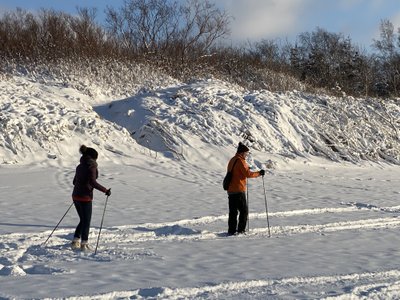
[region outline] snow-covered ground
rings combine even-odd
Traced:
[[[102,96],[99,87],[95,98],[63,84],[31,82],[24,77],[10,77],[0,82],[0,153],[2,160],[0,167],[0,299],[62,298],[73,299],[375,299],[398,299],[400,295],[400,264],[398,259],[400,246],[400,173],[398,163],[399,105],[395,100],[374,106],[348,102],[340,106],[330,97],[305,97],[299,93],[273,94],[265,91],[249,92],[216,80],[179,84],[151,91],[142,90],[132,98],[121,99]],[[68,247],[78,218],[73,206],[47,244],[42,245],[71,204],[72,179],[79,157],[78,150],[81,142],[99,149],[99,182],[113,189],[107,207],[97,255],[74,252]],[[252,148],[251,166],[256,169],[270,167],[264,181],[260,178],[249,180],[250,231],[244,236],[225,237],[227,226],[227,197],[221,185],[227,161],[235,152],[236,142],[246,140]],[[327,116],[333,110],[338,122],[337,128],[348,135],[340,150],[331,146],[320,136],[330,128],[334,132],[334,121]],[[96,244],[106,197],[97,191],[95,197],[90,240]],[[267,198],[271,238],[268,233],[265,199]],[[349,120],[364,121],[364,132]]]

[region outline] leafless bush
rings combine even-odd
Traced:
[[[106,19],[107,27],[110,33],[116,40],[119,44],[119,46],[129,52],[138,54],[147,53],[157,53],[165,50],[174,38],[178,29],[178,25],[177,2],[171,4],[166,0],[125,0],[122,7],[118,10],[109,6],[106,11]]]
[[[28,58],[32,60],[36,58],[56,59],[64,57],[79,56],[95,57],[112,55],[113,51],[113,46],[106,37],[105,31],[95,23],[96,11],[93,9],[82,8],[78,10],[78,16],[73,16],[52,10],[42,10],[36,15],[18,8],[15,12],[7,12],[0,20],[0,37],[3,42],[0,48],[0,53],[3,57],[16,58]]]
[[[398,28],[396,34],[394,26],[389,20],[382,20],[380,26],[380,40],[374,40],[373,46],[378,51],[376,59],[377,69],[376,76],[378,81],[375,86],[377,92],[385,96],[392,94],[399,95],[400,91],[400,28]]]
[[[189,60],[195,60],[200,56],[205,55],[218,39],[226,36],[229,32],[229,16],[207,0],[189,0],[183,4],[162,0],[125,0],[123,6],[118,10],[111,8],[107,8],[107,27],[112,35],[116,37],[120,44],[126,51],[149,58],[165,60],[180,68],[179,63],[184,64]]]

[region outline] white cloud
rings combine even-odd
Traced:
[[[298,33],[298,25],[300,24],[302,15],[307,8],[309,4],[316,0],[220,0],[218,5],[222,5],[229,14],[233,16],[232,25],[232,38],[235,40],[258,40],[264,38],[284,37],[293,33]]]
[[[300,33],[313,31],[317,26],[332,32],[339,32],[352,38],[353,42],[369,47],[373,39],[379,38],[379,24],[381,19],[388,19],[392,21],[396,29],[400,27],[400,16],[398,0],[280,0],[215,0],[218,6],[223,8],[234,17],[231,24],[232,33],[231,37],[234,42],[258,41],[262,39],[287,38],[293,41]]]

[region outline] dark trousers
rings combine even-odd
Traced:
[[[74,235],[74,238],[79,238],[83,241],[88,241],[90,225],[92,212],[92,202],[73,201],[77,212],[80,219],[80,221],[76,228]]]
[[[228,194],[229,204],[229,209],[228,230],[228,234],[235,234],[236,232],[241,233],[245,232],[248,215],[248,209],[247,205],[246,196],[244,192],[242,193]],[[239,224],[237,224],[237,219],[238,213],[239,211]]]

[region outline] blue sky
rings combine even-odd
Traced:
[[[301,32],[311,32],[320,27],[331,32],[340,33],[350,37],[353,43],[369,48],[373,40],[379,38],[379,25],[382,19],[389,19],[398,29],[400,25],[400,0],[209,0],[225,10],[233,17],[231,25],[232,33],[230,39],[234,42],[258,41],[262,39],[287,38],[292,42]],[[120,7],[124,0],[13,0],[0,0],[0,11],[12,10],[18,7],[33,11],[43,8],[51,8],[75,14],[77,6],[84,7],[94,7],[98,8],[99,20],[103,15],[106,6]]]

